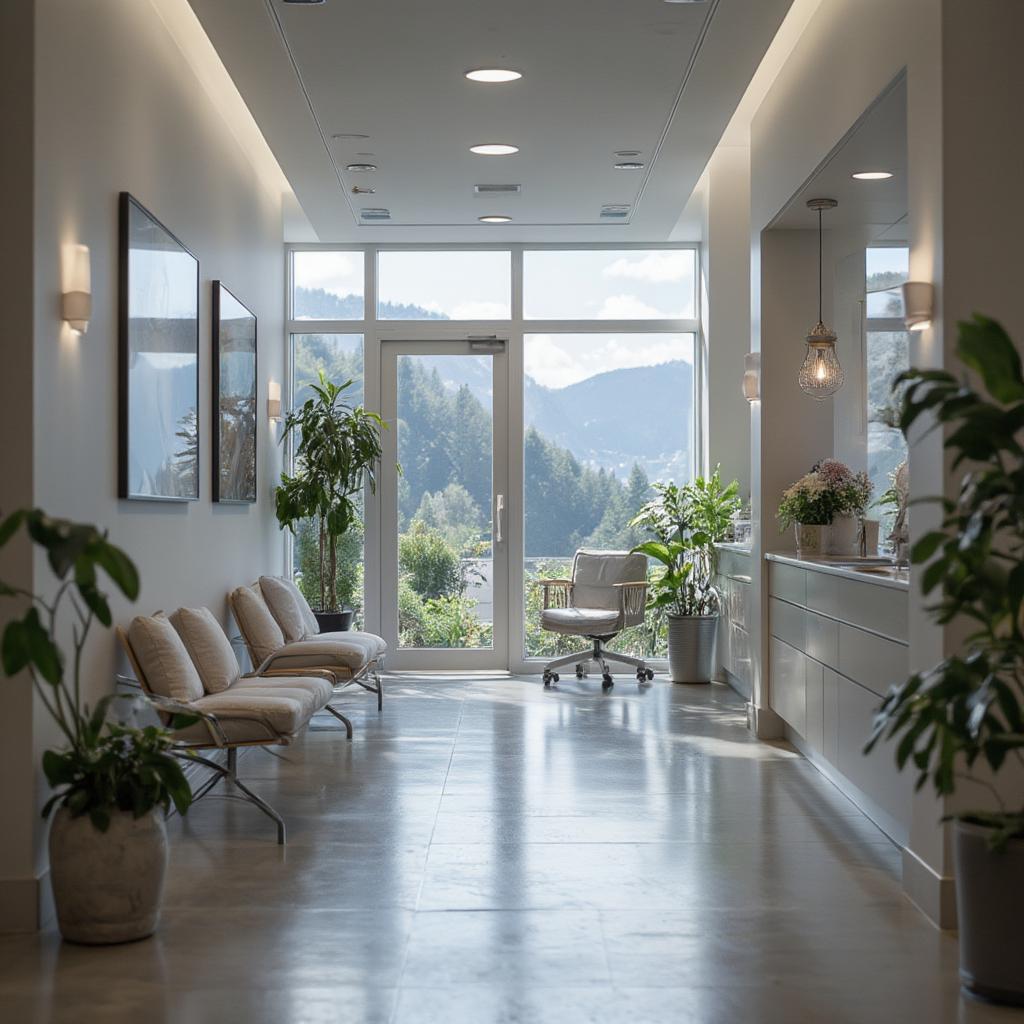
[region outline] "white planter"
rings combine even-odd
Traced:
[[[853,517],[844,516],[835,518],[829,528],[828,553],[833,555],[854,556],[859,555],[859,521]]]
[[[113,810],[108,831],[101,832],[94,828],[87,814],[75,818],[62,806],[54,816],[49,839],[51,880],[61,934],[69,941],[88,944],[108,944],[137,940],[151,935],[158,924],[168,855],[167,839],[162,810],[155,810],[137,819],[129,812]]]
[[[669,677],[673,682],[686,683],[709,683],[713,674],[718,615],[696,616],[680,616],[668,613],[668,649]]]
[[[799,557],[817,557],[827,553],[829,526],[823,525],[798,523],[794,525],[797,555]]]

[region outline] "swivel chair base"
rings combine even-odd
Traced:
[[[552,660],[545,667],[543,674],[544,687],[549,689],[553,682],[558,683],[559,677],[558,668],[575,663],[575,671],[577,679],[582,679],[588,675],[587,664],[591,659],[600,665],[602,673],[602,689],[608,691],[615,684],[608,665],[609,661],[623,664],[634,668],[637,681],[642,684],[649,682],[653,679],[654,672],[647,667],[645,661],[620,653],[606,650],[603,645],[615,637],[611,636],[590,637],[593,644],[592,650],[579,652]]]

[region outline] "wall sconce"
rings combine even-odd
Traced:
[[[72,330],[80,334],[86,333],[91,315],[91,286],[90,255],[88,247],[84,245],[74,245],[67,248],[65,290],[62,295],[61,312],[62,318]]]
[[[761,357],[759,352],[745,354],[744,359],[744,372],[742,382],[742,392],[745,399],[749,402],[760,401],[760,377]]]
[[[907,329],[913,331],[922,331],[930,328],[933,315],[934,295],[934,289],[931,283],[925,282],[907,282],[902,285],[902,291],[904,306],[904,322]]]
[[[282,417],[281,394],[281,387],[280,383],[273,381],[268,381],[268,400],[267,404],[268,416],[271,422],[278,422]]]

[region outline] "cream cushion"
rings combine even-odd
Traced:
[[[307,725],[311,717],[329,702],[333,693],[332,685],[327,680],[315,677],[278,677],[272,678],[242,677],[226,690],[205,696],[194,702],[195,709],[215,715],[220,729],[231,743],[258,742],[290,738]],[[175,732],[175,739],[193,743],[214,742],[206,723],[199,721]]]
[[[287,641],[293,642],[318,633],[318,625],[315,617],[304,597],[294,582],[280,577],[262,576],[259,581],[261,592],[270,610],[281,629]]]
[[[168,618],[162,612],[152,616],[139,616],[133,619],[128,628],[128,635],[132,650],[145,677],[146,684],[155,694],[186,703],[202,698],[204,692],[202,681],[181,638]]]
[[[207,694],[217,693],[226,690],[238,680],[241,674],[236,656],[227,637],[212,612],[205,608],[194,609],[180,608],[170,616],[170,621],[180,636],[199,674],[204,689]]]
[[[342,670],[354,676],[386,653],[386,644],[381,638],[372,634],[356,631],[326,633],[288,644],[274,655],[271,666],[275,671],[297,671],[308,668],[321,667],[333,670]]]
[[[587,608],[571,607],[542,609],[540,622],[542,629],[566,635],[585,636],[604,636],[618,632],[622,627],[621,617],[618,611],[599,608]]]
[[[285,644],[284,634],[268,607],[257,584],[253,587],[241,586],[231,593],[231,605],[240,629],[246,641],[256,668]]]

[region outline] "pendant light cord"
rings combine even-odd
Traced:
[[[822,211],[820,207],[818,210],[819,224],[819,257],[818,261],[819,279],[819,323],[823,322],[822,315]]]

